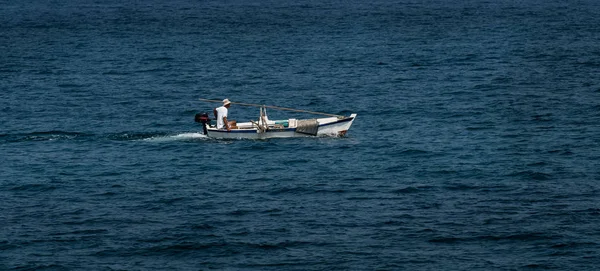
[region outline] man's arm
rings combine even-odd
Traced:
[[[213,113],[215,117],[216,120],[218,117],[218,116],[216,108],[213,109]]]
[[[227,130],[230,131],[231,129],[231,128],[227,119],[227,117],[223,117],[224,124]]]

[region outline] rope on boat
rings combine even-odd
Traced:
[[[338,115],[319,112],[303,110],[282,107],[276,106],[271,106],[256,104],[245,103],[235,102],[230,102],[231,104],[235,104],[245,106],[261,107],[282,110],[297,112],[306,113],[312,114],[329,116],[331,117],[344,118],[344,116]],[[200,98],[199,101],[223,103],[222,102],[222,100],[218,100],[204,99]]]

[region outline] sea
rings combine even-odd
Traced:
[[[600,2],[595,0],[305,0],[77,0],[0,0],[0,270],[595,270],[600,268]],[[317,137],[256,140],[207,138],[193,116],[221,105],[198,99],[227,99],[233,102],[276,106],[357,117],[345,137]],[[259,117],[259,108],[232,104],[228,117],[243,123]],[[316,118],[310,114],[268,109],[269,119]]]

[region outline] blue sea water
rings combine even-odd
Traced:
[[[594,270],[600,263],[600,1],[377,0],[373,1],[240,1],[101,1],[1,0],[0,9],[0,270],[538,270]],[[213,105],[197,98],[222,99],[358,116],[346,138],[304,138],[261,140],[214,140],[202,136],[193,114],[212,110]],[[234,105],[230,110],[231,117],[243,122],[257,117],[259,110]],[[270,118],[306,117],[300,114],[271,110]]]

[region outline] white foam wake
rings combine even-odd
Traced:
[[[208,138],[207,136],[201,133],[184,133],[180,134],[167,136],[160,136],[148,138],[144,139],[144,140],[157,142],[166,141],[188,140],[204,139]]]
[[[201,133],[183,133],[181,134],[170,136],[171,138],[180,139],[192,139],[203,138],[207,138],[207,136]]]

